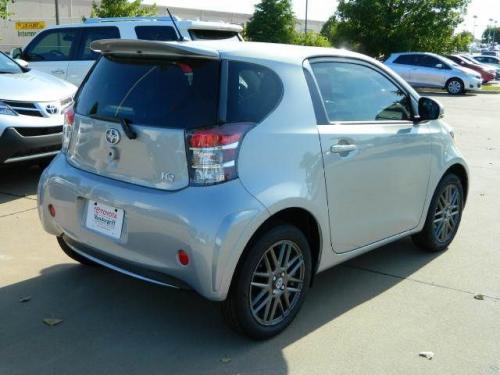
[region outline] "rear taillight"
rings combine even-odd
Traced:
[[[72,107],[69,107],[64,113],[63,135],[62,147],[62,151],[65,152],[68,150],[69,144],[70,143],[73,126],[75,115],[74,111]]]
[[[192,130],[187,133],[188,157],[190,179],[191,185],[209,185],[223,182],[231,180],[237,177],[237,158],[240,145],[244,135],[253,125],[249,123],[232,123],[210,128]]]

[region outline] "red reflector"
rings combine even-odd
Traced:
[[[187,253],[183,250],[179,250],[177,255],[178,257],[178,259],[181,265],[185,266],[189,264],[189,258]]]
[[[56,211],[53,205],[51,204],[49,204],[48,207],[49,212],[52,217],[55,217],[56,215]]]

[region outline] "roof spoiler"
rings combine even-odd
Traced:
[[[146,56],[165,56],[188,57],[211,59],[220,59],[219,51],[212,49],[194,47],[185,42],[172,42],[152,41],[138,40],[116,39],[104,39],[92,42],[90,46],[93,51],[106,55],[107,54],[139,55]]]

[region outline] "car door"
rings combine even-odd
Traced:
[[[322,99],[328,122],[318,126],[324,162],[324,167],[327,190],[332,246],[335,252],[344,253],[408,231],[416,227],[422,215],[429,177],[431,141],[425,126],[414,125],[412,121],[412,98],[386,72],[371,64],[349,59],[315,59],[310,62]]]
[[[450,69],[449,66],[435,57],[430,55],[420,54],[417,58],[417,65],[412,72],[412,80],[421,86],[430,87],[444,87],[448,78]]]
[[[415,59],[415,55],[411,54],[404,54],[397,57],[391,65],[391,69],[392,68],[403,78],[408,82],[412,83],[412,75],[411,73],[414,67]]]
[[[67,80],[76,85],[79,86],[98,57],[100,55],[90,49],[90,45],[93,41],[103,39],[113,39],[120,38],[120,33],[118,27],[114,26],[97,26],[93,27],[81,28],[77,46],[75,50],[75,57],[69,63],[68,67]]]
[[[62,79],[66,79],[69,62],[74,54],[75,41],[77,40],[77,31],[73,28],[57,28],[43,31],[37,35],[25,49],[22,54],[22,58],[30,63],[30,67],[53,75]]]

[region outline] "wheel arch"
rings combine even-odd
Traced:
[[[463,165],[459,163],[455,163],[450,166],[443,174],[440,180],[445,176],[448,174],[452,173],[456,175],[460,180],[462,184],[464,195],[464,207],[466,203],[469,190],[469,178],[468,173],[466,169]]]
[[[300,207],[289,207],[276,212],[266,219],[254,232],[246,244],[244,249],[238,261],[232,277],[231,284],[235,276],[240,268],[251,248],[260,235],[276,225],[286,223],[294,226],[302,231],[308,242],[311,250],[312,263],[311,286],[319,266],[321,258],[322,238],[321,228],[318,221],[310,211]]]

